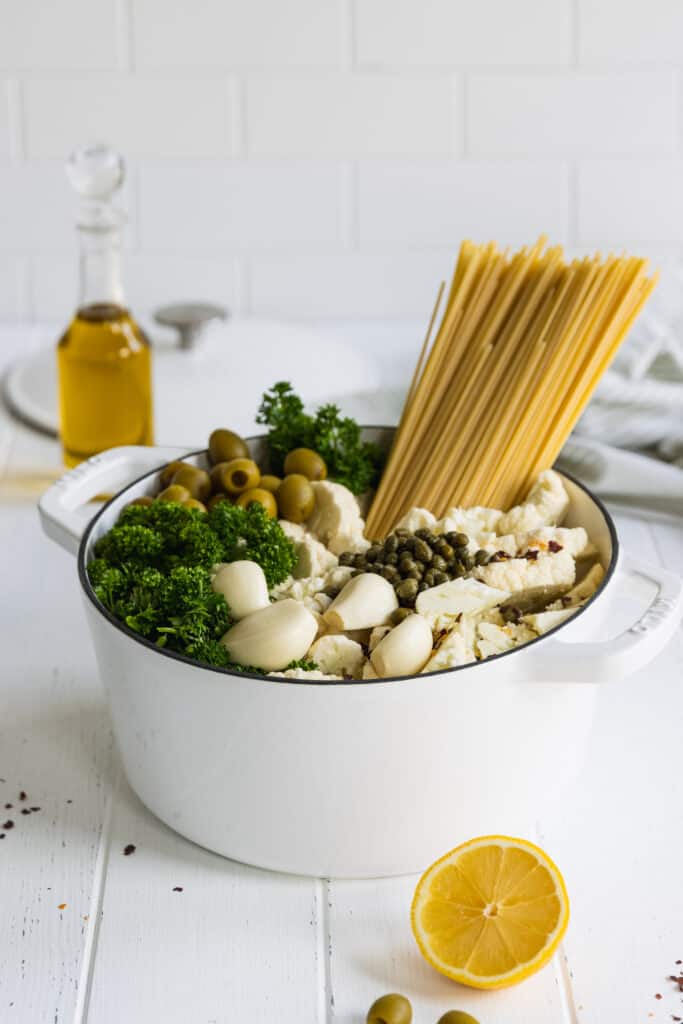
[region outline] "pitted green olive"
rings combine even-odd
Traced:
[[[468,1013],[463,1011],[455,1010],[453,1011],[449,1011],[440,1018],[437,1024],[479,1024],[478,1020]]]
[[[282,517],[294,523],[302,523],[312,514],[315,504],[315,494],[308,478],[301,474],[291,474],[286,476],[279,488],[276,495],[279,510]]]
[[[210,498],[207,504],[208,510],[211,510],[218,504],[226,501],[230,504],[230,498],[224,493],[217,493]]]
[[[191,465],[180,460],[176,460],[169,463],[160,470],[159,475],[159,482],[162,489],[163,489],[169,486],[176,471],[182,467]]]
[[[171,484],[157,495],[158,501],[183,503],[191,498],[192,496],[187,488],[181,485],[175,484]]]
[[[264,489],[269,491],[274,494],[276,493],[279,487],[282,482],[281,478],[271,474],[266,474],[261,477],[259,486]]]
[[[153,504],[154,499],[149,496],[141,496],[134,499],[125,507],[135,506],[135,505],[147,507]]]
[[[393,993],[382,996],[373,1003],[368,1012],[366,1019],[367,1024],[412,1024],[412,1007],[410,1001],[403,995]]]
[[[209,440],[209,457],[212,464],[229,461],[240,458],[248,459],[250,453],[246,443],[238,434],[226,429],[216,429],[211,434]]]
[[[191,509],[195,509],[203,513],[207,512],[206,506],[199,500],[195,498],[190,498],[182,502],[183,506]]]
[[[231,495],[239,495],[248,490],[258,487],[260,482],[260,472],[256,463],[249,459],[237,458],[224,464],[220,477],[225,492]]]
[[[320,455],[311,449],[305,448],[298,448],[289,452],[284,461],[284,470],[286,475],[300,474],[311,480],[324,480],[327,476],[327,468],[326,464]]]
[[[211,483],[209,474],[200,468],[188,465],[184,465],[177,469],[172,478],[171,484],[185,486],[193,497],[202,502],[206,501],[211,493]]]
[[[269,491],[260,487],[256,487],[243,492],[237,499],[236,504],[246,508],[253,504],[258,504],[262,506],[266,512],[269,518],[276,518],[278,513],[278,506],[274,495]]]

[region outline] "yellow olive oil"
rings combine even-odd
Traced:
[[[153,424],[150,347],[145,335],[127,310],[110,303],[94,303],[80,309],[60,340],[57,349],[61,435],[65,465],[73,466],[97,452],[119,445],[151,445],[153,441]]]
[[[73,466],[99,452],[120,445],[149,445],[153,443],[153,419],[150,346],[146,337],[126,307],[120,275],[120,239],[123,216],[111,203],[112,196],[124,179],[124,166],[121,156],[103,145],[92,145],[76,150],[67,161],[67,175],[79,199],[80,297],[76,315],[57,344],[57,356],[60,433],[66,466]]]

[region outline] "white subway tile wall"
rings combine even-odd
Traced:
[[[74,205],[62,168],[71,147],[98,138],[122,149],[130,170],[122,201],[129,214],[124,265],[131,303],[143,314],[164,301],[193,297],[223,302],[238,312],[288,317],[428,317],[440,278],[448,272],[463,236],[518,245],[544,232],[573,251],[625,246],[667,261],[683,259],[683,0],[324,0],[58,0],[0,0],[0,318],[65,318],[75,299]]]

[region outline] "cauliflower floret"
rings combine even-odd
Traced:
[[[437,671],[471,663],[477,661],[473,646],[475,639],[475,624],[472,618],[464,615],[461,620],[451,629],[436,649],[427,663],[422,670],[422,673]]]
[[[544,526],[554,526],[562,521],[569,505],[569,498],[559,474],[552,470],[546,470],[540,475],[527,496],[525,502],[502,514],[496,525],[497,532],[502,535],[532,531]]]
[[[448,628],[449,622],[461,615],[467,615],[483,611],[502,603],[510,596],[510,591],[503,588],[495,588],[472,578],[458,578],[428,589],[418,595],[416,603],[416,611],[428,620],[433,629]]]
[[[365,656],[361,645],[343,634],[322,636],[314,642],[309,651],[307,657],[316,662],[323,673],[334,674],[349,678],[357,678],[361,675]]]
[[[411,533],[415,533],[418,529],[431,528],[435,526],[437,521],[435,516],[428,510],[418,507],[414,507],[401,518],[394,528],[394,530],[403,529],[409,530]]]
[[[540,635],[559,625],[575,614],[577,608],[565,608],[567,609],[550,610],[546,610],[542,612],[527,614],[523,616],[521,621]]]
[[[582,527],[572,528],[552,527],[548,526],[522,533],[505,535],[496,538],[483,546],[485,550],[492,552],[503,551],[512,557],[518,554],[522,554],[531,549],[552,553],[558,553],[558,549],[566,550],[574,557],[581,556],[588,545],[587,533]]]
[[[507,531],[497,531],[497,525],[502,515],[501,511],[485,507],[474,507],[467,509],[455,507],[449,509],[445,516],[434,525],[434,532],[440,534],[452,531],[465,533],[474,545],[479,547],[491,540],[499,532],[509,532]]]
[[[523,595],[528,597],[547,593],[549,599],[571,588],[575,579],[575,562],[570,553],[564,550],[552,555],[542,553],[534,560],[520,558],[497,562],[492,562],[485,566],[476,567],[474,571],[475,577],[490,586],[507,592],[516,596]]]
[[[320,576],[301,579],[289,577],[282,583],[271,589],[270,596],[275,601],[284,600],[290,598],[302,602],[310,611],[318,611],[317,596],[324,588],[326,584],[325,577]]]
[[[364,552],[369,546],[369,542],[363,537],[364,525],[356,499],[349,489],[340,484],[325,480],[311,482],[315,495],[315,507],[306,525],[316,538],[328,547],[331,552],[338,555],[345,551]]]
[[[268,677],[282,677],[291,679],[295,679],[325,681],[342,680],[343,676],[328,674],[315,670],[308,671],[300,668],[294,668],[268,673]]]
[[[477,652],[482,659],[510,650],[535,638],[536,633],[526,625],[521,626],[512,624],[500,625],[491,622],[481,621],[477,627],[477,635],[476,648]]]
[[[330,569],[335,567],[338,563],[338,557],[331,552],[322,543],[311,536],[305,536],[296,545],[298,560],[293,572],[294,578],[302,578],[314,576],[322,576]]]
[[[291,541],[296,544],[303,540],[307,532],[304,526],[284,519],[279,519],[278,522],[286,537]]]

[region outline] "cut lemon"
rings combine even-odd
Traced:
[[[412,929],[421,952],[432,966],[453,980],[472,987],[491,989],[515,984],[539,970],[550,960],[565,933],[569,918],[569,903],[564,881],[557,867],[540,848],[525,840],[501,836],[486,836],[471,840],[446,854],[424,873],[417,886],[411,910]]]

